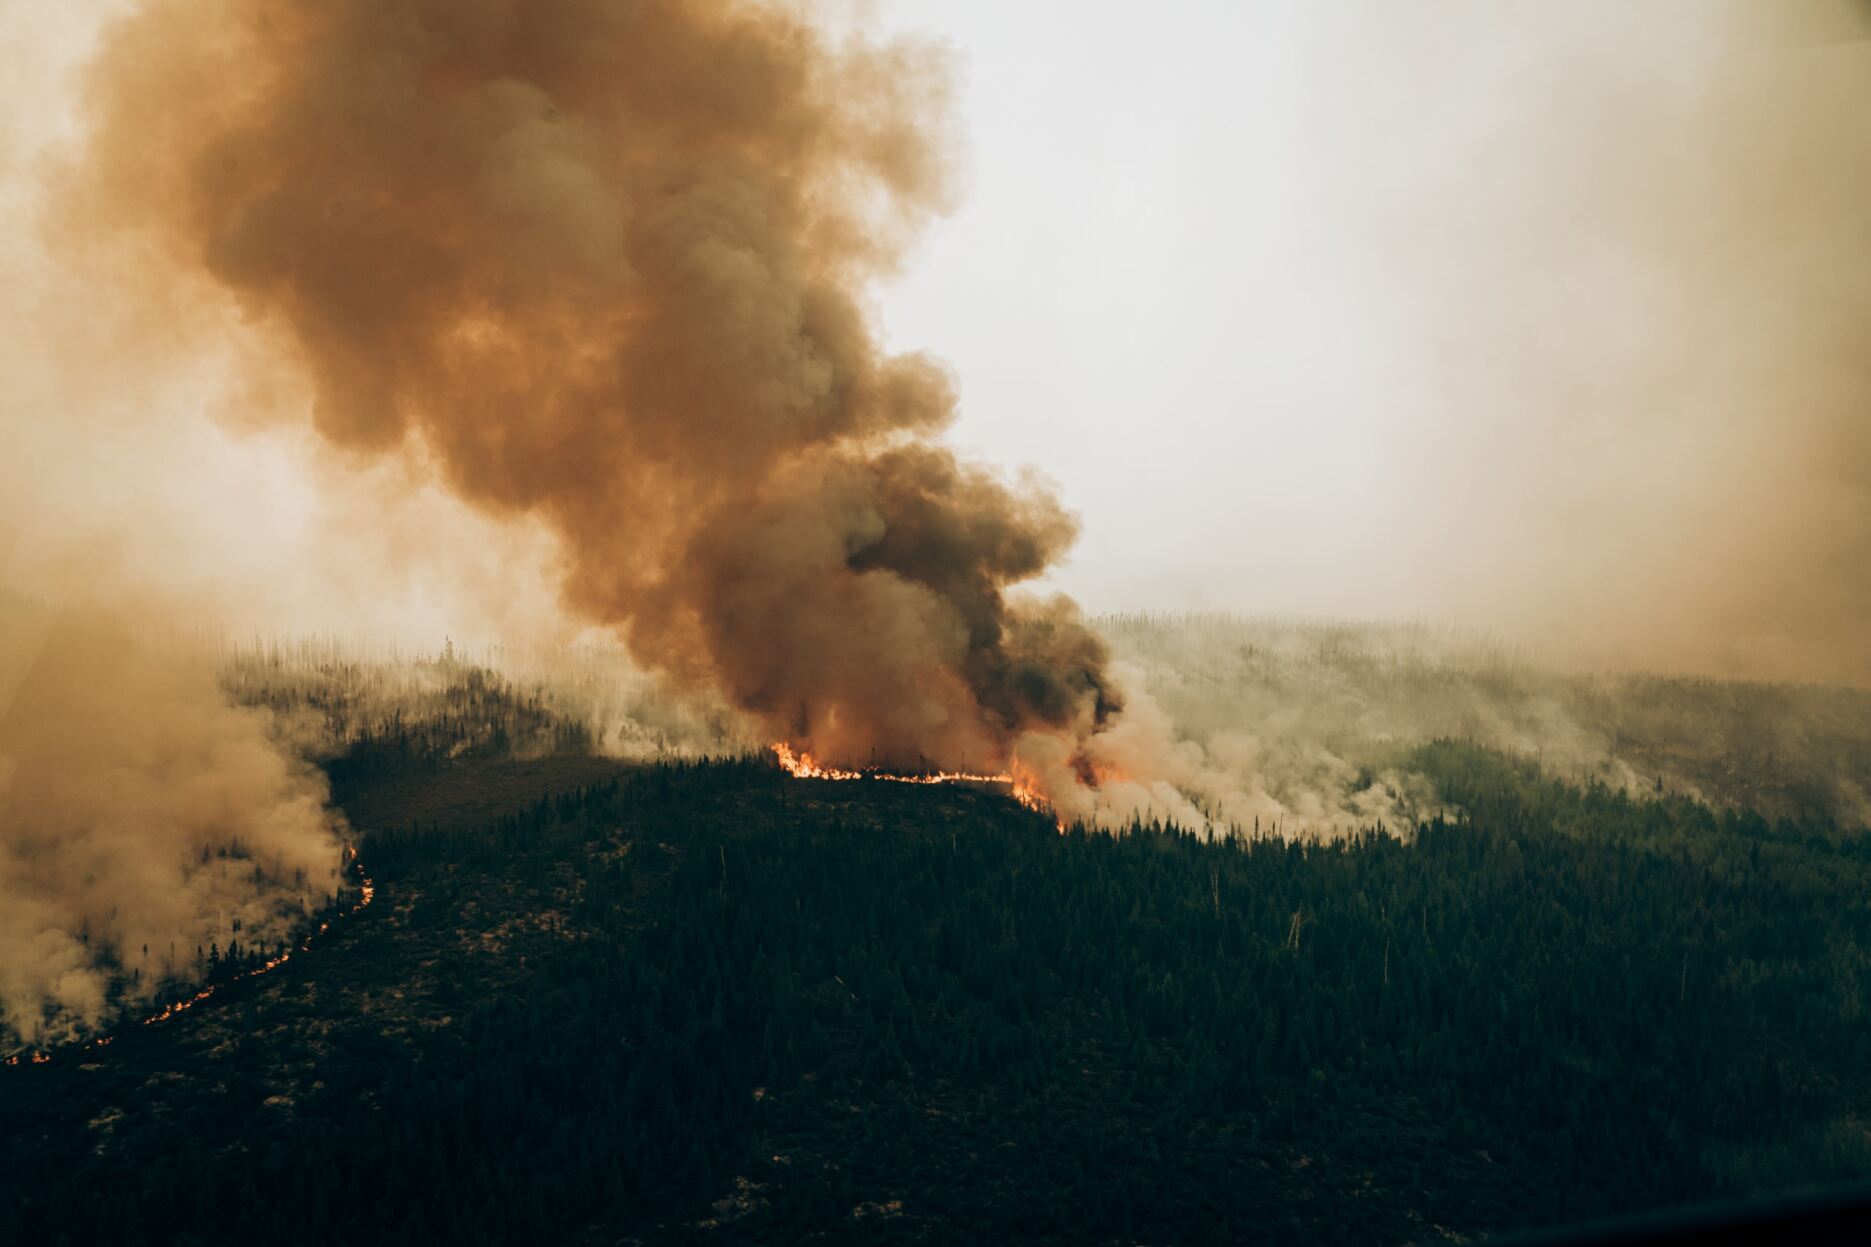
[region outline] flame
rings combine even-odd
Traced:
[[[960,771],[948,771],[916,774],[902,774],[878,770],[848,770],[822,765],[807,752],[793,750],[787,743],[775,742],[771,748],[781,768],[792,778],[846,781],[867,779],[888,782],[911,784],[977,783],[1007,786],[1010,796],[1023,807],[1041,813],[1054,813],[1029,774],[1009,772],[983,773]],[[1055,822],[1062,833],[1065,829],[1064,822],[1055,816]]]
[[[1011,777],[1010,794],[1014,800],[1026,808],[1036,812],[1047,813],[1051,812],[1051,807],[1028,776]],[[1055,820],[1061,833],[1065,830],[1064,821],[1055,815]]]
[[[189,998],[169,1004],[160,1011],[143,1019],[142,1025],[154,1025],[165,1021],[214,995],[220,988],[270,972],[289,961],[295,951],[309,951],[315,939],[329,930],[336,918],[326,918],[301,942],[297,950],[286,951],[256,967],[218,984],[205,987]],[[348,916],[362,910],[372,903],[375,893],[374,882],[367,876],[359,875],[360,899],[340,916]],[[347,849],[347,855],[354,861],[355,853]]]
[[[862,772],[823,767],[808,753],[795,753],[786,743],[775,743],[771,747],[782,769],[795,779],[855,780],[865,778]]]
[[[159,1011],[141,1019],[141,1024],[147,1026],[162,1023],[206,1000],[222,988],[269,972],[288,962],[295,952],[309,951],[315,939],[327,932],[338,918],[350,916],[369,906],[375,898],[374,881],[358,869],[355,850],[347,848],[345,856],[348,867],[358,870],[359,899],[341,914],[324,920],[302,940],[297,949],[285,951],[255,967],[220,983],[202,988],[190,997],[167,1004]],[[107,1034],[80,1045],[80,1051],[106,1046],[116,1037]],[[52,1053],[37,1049],[29,1054],[31,1064],[43,1064],[52,1061]],[[15,1054],[0,1063],[7,1066],[19,1066],[23,1054]]]

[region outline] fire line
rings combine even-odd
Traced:
[[[307,934],[295,949],[285,951],[258,966],[218,983],[204,987],[188,998],[165,1005],[161,1010],[140,1019],[140,1025],[147,1026],[163,1023],[210,998],[223,988],[263,975],[287,963],[296,952],[309,952],[314,941],[328,931],[339,920],[353,915],[370,905],[375,897],[375,882],[363,872],[354,850],[347,849],[351,870],[357,871],[360,899],[344,911],[322,920],[315,929]],[[53,1058],[53,1052],[41,1049],[15,1054],[0,1061],[0,1065],[17,1066],[25,1059],[33,1065],[49,1063]],[[109,1045],[116,1036],[112,1034],[86,1041],[75,1050],[81,1052]]]
[[[866,780],[923,785],[955,783],[974,783],[1006,785],[1012,798],[1025,808],[1038,812],[1052,814],[1051,807],[1030,784],[1011,773],[937,772],[918,774],[902,774],[879,770],[849,770],[819,764],[809,753],[793,750],[787,743],[775,742],[771,748],[781,768],[792,778],[840,781]],[[1064,823],[1054,815],[1059,831],[1065,831]]]

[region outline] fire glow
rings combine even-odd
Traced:
[[[792,778],[840,781],[866,780],[923,785],[958,783],[1006,785],[1012,798],[1025,808],[1038,812],[1052,814],[1051,807],[1029,782],[1013,773],[936,772],[916,774],[903,774],[877,770],[850,770],[822,765],[808,753],[797,752],[784,742],[775,742],[771,748],[781,768]],[[1065,824],[1055,816],[1055,821],[1062,832]]]
[[[372,904],[375,894],[374,881],[358,867],[355,851],[347,849],[346,854],[352,869],[358,869],[359,899],[346,910],[321,921],[315,929],[307,934],[296,949],[285,951],[255,967],[220,983],[204,987],[191,996],[165,1005],[162,1009],[141,1019],[141,1025],[148,1026],[160,1024],[210,998],[223,988],[270,972],[287,963],[296,952],[310,951],[315,940],[330,930],[335,921],[356,913]],[[19,1053],[0,1061],[2,1065],[17,1066],[26,1058],[31,1064],[44,1064],[52,1061],[52,1052],[37,1050],[29,1053]],[[115,1037],[107,1034],[79,1045],[78,1051],[85,1051],[109,1045]]]

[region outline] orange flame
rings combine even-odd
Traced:
[[[162,1023],[206,1000],[223,987],[264,974],[277,968],[291,959],[294,951],[309,951],[315,939],[329,930],[337,917],[348,917],[372,904],[375,894],[374,882],[370,877],[359,875],[360,899],[342,914],[322,921],[315,930],[307,934],[296,950],[285,951],[257,966],[221,983],[205,987],[186,999],[169,1003],[159,1011],[140,1020],[146,1026]],[[106,1046],[112,1042],[115,1036],[106,1034],[80,1045],[80,1051]],[[30,1052],[30,1064],[44,1064],[53,1060],[53,1053],[41,1050]],[[0,1061],[0,1065],[15,1066],[21,1064],[21,1053]],[[346,861],[355,862],[355,850],[346,849]]]
[[[1044,813],[1051,813],[1051,807],[1028,776],[1011,777],[1010,794],[1014,800],[1029,810]],[[1055,821],[1060,831],[1065,831],[1064,820],[1055,816]]]
[[[319,926],[305,937],[297,950],[289,950],[221,983],[203,988],[190,998],[169,1004],[160,1011],[143,1019],[143,1025],[153,1025],[163,1022],[212,996],[222,987],[267,973],[290,960],[294,951],[309,951],[314,939],[328,931],[335,920],[329,918],[320,922]],[[360,899],[340,916],[348,916],[360,911],[372,903],[375,892],[374,883],[367,875],[359,879]]]
[[[775,743],[771,747],[782,769],[795,779],[855,780],[864,778],[864,773],[820,766],[809,753],[795,753],[786,743]]]
[[[1025,808],[1042,813],[1051,813],[1051,808],[1029,777],[1013,773],[984,773],[953,771],[913,774],[901,774],[878,770],[848,770],[822,765],[808,753],[794,750],[784,742],[775,742],[771,748],[781,768],[792,778],[843,781],[868,779],[887,782],[911,784],[977,783],[1007,786],[1011,797]],[[1064,822],[1055,818],[1060,830],[1064,830]]]

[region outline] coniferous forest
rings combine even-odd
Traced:
[[[1453,741],[1424,746],[1411,761],[1462,815],[1310,845],[1249,833],[1207,840],[1160,826],[1068,835],[994,790],[790,780],[766,762],[627,764],[574,756],[525,760],[390,747],[373,737],[369,768],[332,766],[379,896],[277,972],[233,983],[187,1015],[42,1064],[0,1069],[0,1243],[1062,1242],[1436,1241],[1870,1175],[1871,841],[1826,821],[1792,822],[1551,779],[1533,763]]]
[[[1165,5],[834,0],[0,0],[0,1159],[0,1247],[1351,1246],[1871,1242],[1871,0],[1308,0]]]

